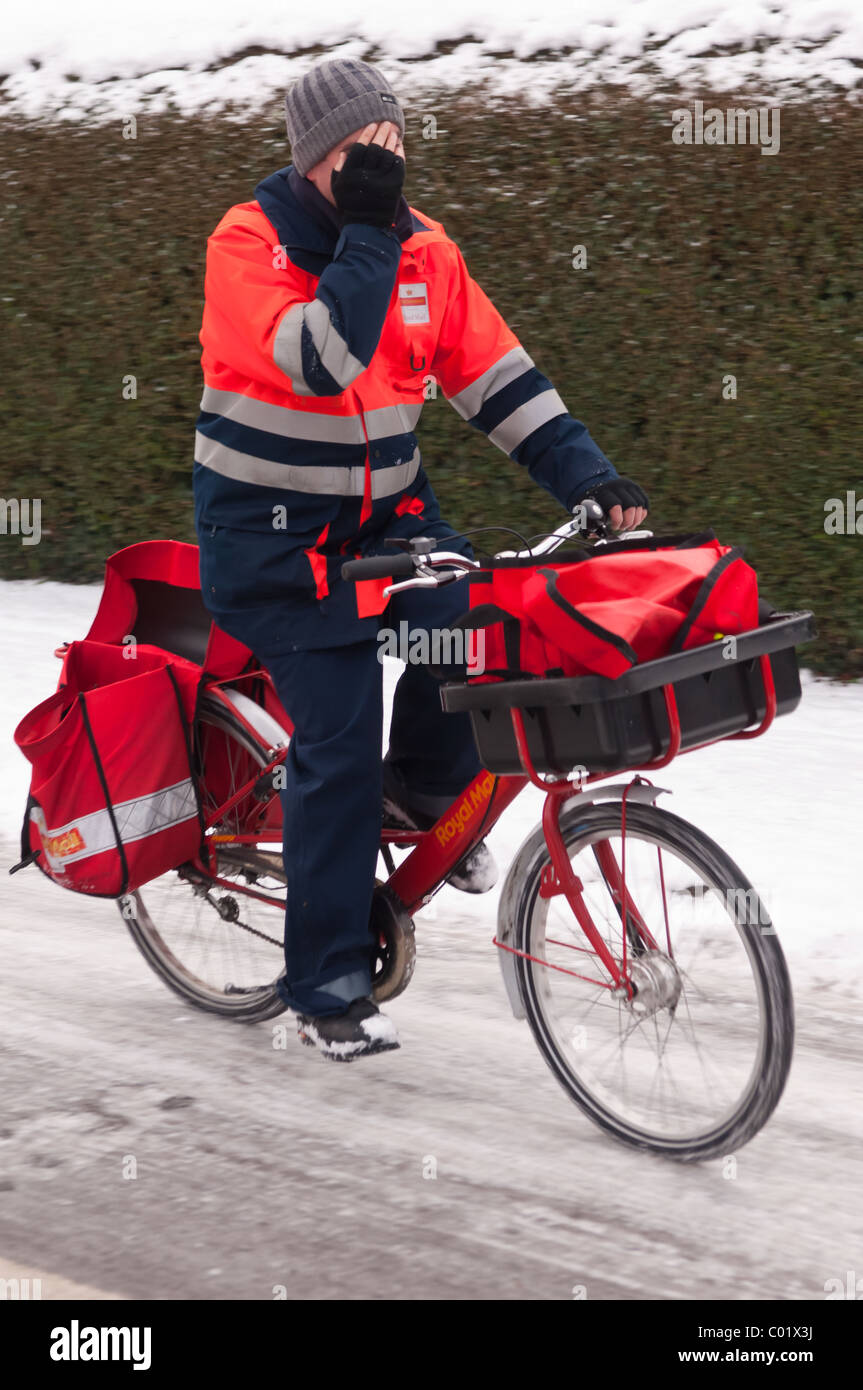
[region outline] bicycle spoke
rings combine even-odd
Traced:
[[[621,832],[585,834],[572,858],[574,874],[581,880],[584,904],[613,960],[626,961],[633,997],[542,966],[541,960],[557,965],[574,950],[585,952],[600,980],[605,970],[563,897],[534,898],[528,945],[542,1019],[570,1075],[607,1111],[639,1131],[671,1139],[718,1129],[738,1109],[754,1078],[762,1049],[762,1007],[746,943],[716,886],[690,861],[669,845],[628,827],[626,851],[626,921],[622,911]]]
[[[219,846],[215,883],[199,867],[164,876],[136,894],[137,912],[134,932],[152,965],[171,983],[200,1002],[230,1011],[237,994],[273,994],[273,984],[284,968],[284,919],[286,891],[283,877],[279,877],[278,860],[251,845]],[[219,812],[243,788],[254,782],[266,760],[265,753],[232,728],[221,710],[210,719],[202,718],[197,730],[204,815],[220,835],[254,833],[262,805],[251,792],[227,812]]]

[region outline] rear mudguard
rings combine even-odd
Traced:
[[[501,891],[498,912],[498,941],[504,946],[514,947],[515,943],[516,921],[521,888],[526,876],[536,872],[537,868],[548,859],[548,850],[541,825],[538,825],[522,844],[511,864]],[[648,784],[622,782],[592,788],[574,795],[563,804],[561,816],[572,810],[581,810],[596,802],[622,800],[623,792],[628,790],[627,803],[652,804],[666,789]],[[526,1017],[516,969],[516,956],[509,950],[498,948],[499,959],[509,1002],[514,1016],[519,1020]]]

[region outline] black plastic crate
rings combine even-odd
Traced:
[[[799,702],[801,692],[795,646],[815,636],[813,615],[806,612],[777,615],[760,627],[736,637],[735,659],[728,659],[724,640],[638,666],[615,680],[593,676],[585,677],[449,684],[442,687],[442,703],[447,712],[469,712],[482,765],[499,774],[522,773],[510,712],[514,706],[522,711],[529,752],[537,771],[563,773],[582,766],[590,773],[608,773],[642,766],[664,755],[669,749],[670,729],[662,687],[672,684],[681,725],[680,752],[757,725],[766,714],[766,698],[759,657],[768,653],[775,683],[777,716],[791,712]]]

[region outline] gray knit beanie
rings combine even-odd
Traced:
[[[403,136],[405,127],[404,113],[388,82],[373,66],[356,59],[322,61],[313,67],[288,90],[285,100],[287,131],[294,166],[302,177],[349,134],[372,122],[389,121],[398,126]]]

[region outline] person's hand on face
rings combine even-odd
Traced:
[[[337,173],[341,171],[347,158],[348,153],[358,144],[364,145],[375,144],[391,151],[399,158],[404,159],[404,151],[403,142],[397,125],[386,121],[378,124],[372,123],[366,126],[351,145],[341,151],[333,168],[333,172]]]
[[[405,169],[403,141],[398,127],[389,121],[365,126],[356,142],[339,152],[331,174],[332,195],[346,223],[357,222],[387,228],[392,225],[402,191]]]

